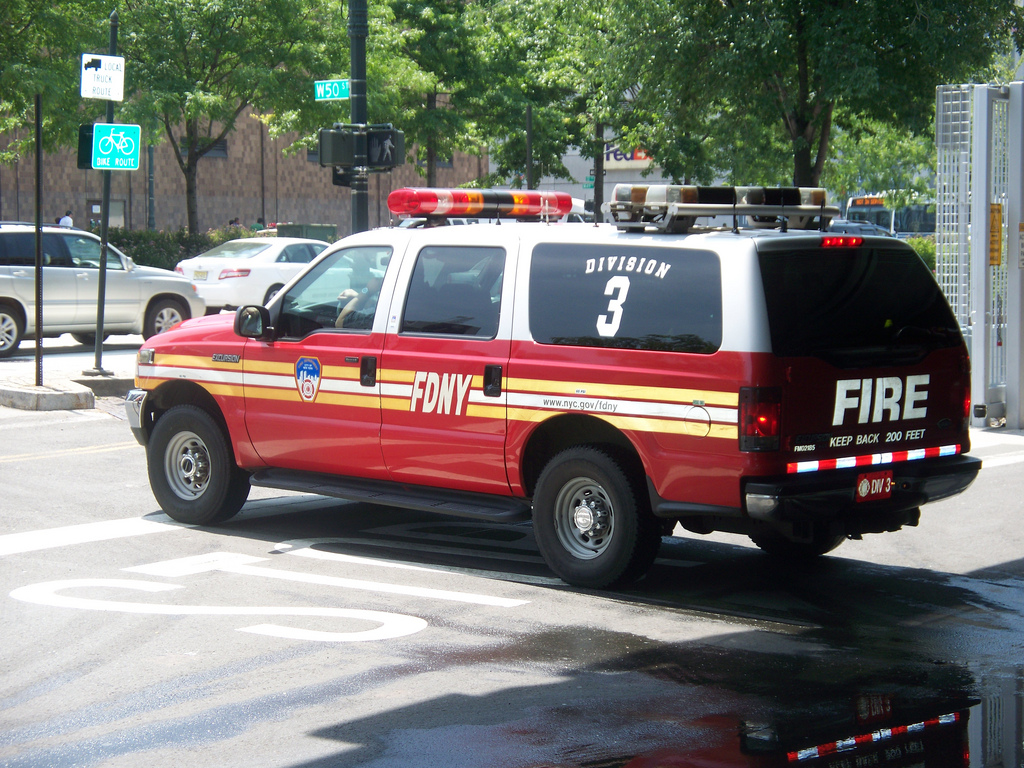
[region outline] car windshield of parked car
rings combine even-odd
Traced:
[[[271,242],[250,242],[230,241],[217,246],[201,255],[205,258],[211,257],[233,259],[244,259],[251,258],[269,249],[274,244]]]

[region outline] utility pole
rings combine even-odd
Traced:
[[[354,143],[354,171],[351,182],[352,229],[354,233],[368,231],[368,161],[366,125],[368,121],[366,94],[366,40],[368,33],[367,0],[348,0],[349,15],[348,32],[350,40],[350,95],[351,123],[355,126]]]
[[[97,312],[94,369],[83,372],[87,375],[112,376],[112,372],[102,369],[102,350],[104,331],[104,320],[109,219],[111,187],[111,170],[103,170],[103,177],[101,212],[101,255],[99,267]],[[119,18],[116,9],[110,14],[109,55],[116,56]],[[114,121],[114,100],[107,99],[105,122],[111,125]]]

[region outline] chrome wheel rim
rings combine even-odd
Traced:
[[[10,316],[5,314],[0,316],[0,350],[5,350],[10,348],[13,344],[17,335],[17,326],[15,320]]]
[[[165,453],[165,474],[172,491],[181,499],[191,501],[201,497],[209,486],[211,474],[210,456],[207,447],[201,438],[194,433],[185,431],[177,433],[168,444]]]
[[[590,478],[580,477],[569,481],[562,487],[555,501],[554,521],[557,537],[564,548],[574,557],[584,560],[594,559],[604,553],[609,546],[614,535],[614,510],[610,497],[603,487]]]
[[[154,318],[154,329],[157,334],[161,333],[182,322],[183,318],[181,312],[177,309],[173,307],[164,307],[157,312]]]

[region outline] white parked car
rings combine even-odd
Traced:
[[[42,232],[43,282],[43,336],[47,337],[70,333],[82,344],[95,344],[101,240],[91,232],[47,225]],[[104,334],[142,334],[146,339],[192,317],[204,315],[205,305],[188,281],[168,270],[139,266],[113,246],[108,245],[104,313]],[[14,353],[23,338],[36,334],[35,227],[24,223],[0,223],[0,359]]]
[[[174,270],[191,281],[206,304],[208,314],[218,312],[222,309],[255,304],[265,304],[295,275],[299,272],[321,252],[329,246],[327,242],[311,239],[277,237],[273,238],[255,237],[228,241],[198,256],[179,262]]]

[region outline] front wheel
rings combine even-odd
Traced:
[[[160,506],[170,517],[179,522],[198,525],[211,525],[228,519],[239,511],[248,497],[250,486],[247,473],[237,467],[224,434],[219,426],[208,413],[194,406],[180,405],[170,409],[156,422],[148,446],[148,471],[152,490]]]
[[[148,340],[149,338],[165,331],[189,318],[189,314],[176,300],[164,298],[153,302],[146,311],[143,328],[143,337]]]
[[[616,460],[602,450],[588,447],[574,447],[561,452],[552,459],[541,474],[534,497],[534,533],[541,553],[550,568],[563,580],[571,585],[590,588],[603,588],[631,581],[643,575],[655,560],[661,539],[661,525],[651,512],[642,506],[643,493]]]

